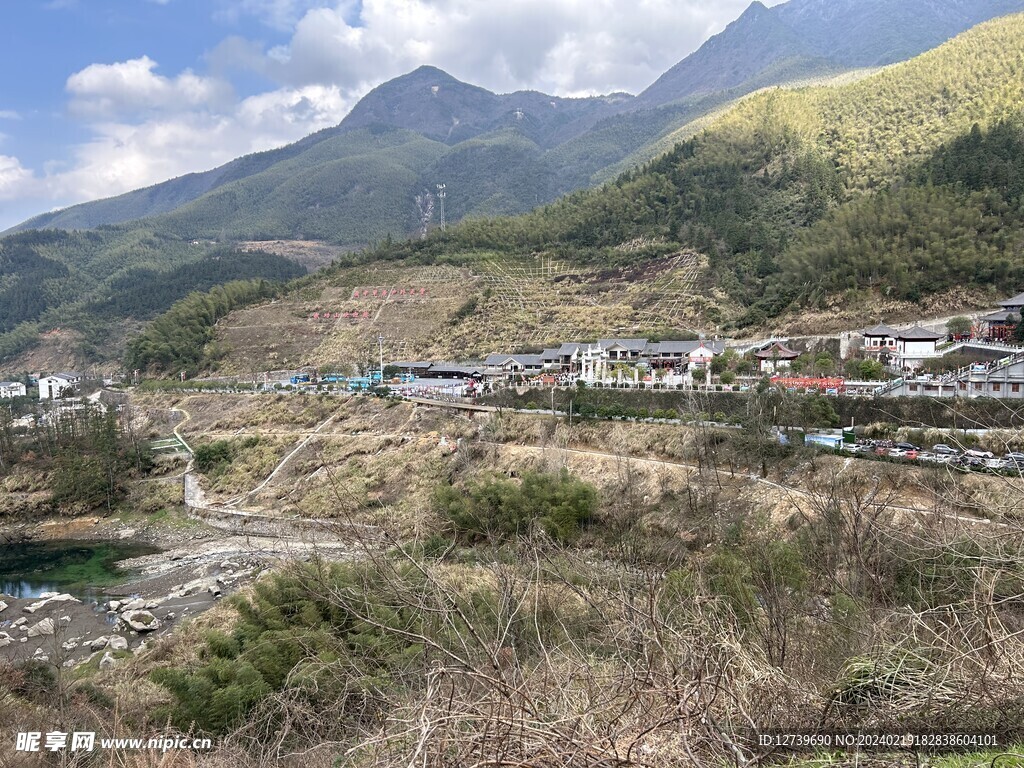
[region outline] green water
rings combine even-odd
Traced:
[[[118,562],[124,559],[160,552],[160,548],[135,542],[92,540],[49,540],[0,545],[0,593],[22,598],[35,597],[44,592],[52,591],[69,593],[81,598],[91,597],[100,589],[116,585],[127,579],[132,574],[118,567]]]

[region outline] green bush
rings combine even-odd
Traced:
[[[597,504],[597,492],[593,487],[571,476],[564,470],[559,475],[531,472],[524,473],[519,483],[506,478],[495,477],[476,482],[463,490],[450,486],[442,486],[434,494],[434,509],[448,519],[457,534],[470,541],[490,539],[505,540],[524,535],[536,524],[555,540],[564,543],[574,540],[582,527],[593,520]]]
[[[163,668],[153,672],[153,679],[170,690],[176,701],[162,714],[181,729],[197,728],[206,732],[225,732],[238,724],[259,702],[275,691],[290,688],[313,707],[351,713],[353,717],[372,715],[381,708],[380,691],[399,678],[417,646],[386,627],[397,626],[414,631],[423,618],[390,607],[374,589],[365,564],[324,565],[315,562],[296,574],[278,575],[255,583],[251,598],[233,598],[241,617],[230,635],[213,631],[207,635],[199,665],[189,670]],[[382,626],[359,620],[339,604],[349,595],[358,595]],[[412,584],[417,575],[402,572],[401,576]]]

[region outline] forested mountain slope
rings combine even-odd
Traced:
[[[524,216],[470,220],[421,240],[382,244],[296,286],[277,304],[252,310],[251,316],[228,322],[220,349],[234,349],[225,366],[248,370],[276,362],[246,329],[259,325],[274,335],[276,345],[290,335],[287,360],[324,364],[362,354],[379,332],[425,354],[466,355],[538,347],[568,338],[594,338],[603,333],[661,336],[687,330],[705,332],[770,331],[781,315],[811,316],[817,333],[870,321],[880,301],[918,302],[952,292],[972,295],[980,308],[1024,285],[1024,14],[983,24],[930,53],[841,87],[774,90],[751,97],[663,157],[596,190],[578,192]],[[303,319],[322,307],[361,308],[354,292],[359,286],[417,283],[430,276],[433,307],[398,307],[375,323],[310,324]],[[166,340],[146,337],[134,349],[164,349]],[[830,326],[828,318],[842,312],[846,326]],[[202,360],[198,352],[181,359]]]
[[[907,59],[936,46],[972,26],[995,17],[1024,10],[1022,0],[804,0],[793,0],[770,8],[757,0],[722,33],[710,39],[701,49],[668,71],[637,98],[640,105],[659,105],[692,95],[736,88],[776,66],[801,67],[804,72],[840,70],[887,65]]]
[[[232,248],[208,242],[191,242],[140,229],[106,228],[88,232],[32,231],[12,235],[0,241],[0,360],[37,344],[42,333],[71,329],[81,339],[75,362],[81,364],[107,359],[116,352],[107,344],[110,334],[118,338],[126,321],[148,321],[194,290],[205,290],[232,280],[260,280],[283,281],[305,274],[305,269],[283,257],[259,252],[240,253]]]
[[[593,258],[604,249],[643,235],[707,252],[723,289],[757,311],[747,320],[756,321],[803,300],[818,305],[840,291],[871,288],[912,298],[965,283],[1017,290],[1024,279],[1024,259],[1019,249],[1020,196],[1011,179],[1024,99],[1024,16],[1017,15],[986,23],[932,52],[844,87],[770,91],[747,100],[718,120],[709,131],[682,144],[670,154],[600,190],[576,194],[523,218],[469,223],[448,236],[463,238],[467,245],[495,248],[512,241],[520,248],[559,247]]]
[[[160,216],[150,225],[183,237],[274,238],[314,238],[357,247],[388,236],[403,238],[419,230],[423,213],[414,199],[447,183],[449,218],[516,214],[612,177],[626,163],[656,156],[668,135],[736,98],[763,87],[901,60],[919,53],[986,18],[1024,8],[1024,0],[903,0],[793,0],[769,9],[756,1],[736,22],[669,71],[638,98],[624,94],[569,100],[530,91],[499,95],[460,81],[433,67],[423,67],[379,86],[367,95],[339,125],[282,148],[245,157],[208,172],[190,175],[115,197],[38,216],[14,229],[45,228],[79,229]]]

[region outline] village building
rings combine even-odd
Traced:
[[[561,366],[559,348],[554,348],[544,349],[541,354],[542,364],[545,371],[559,370]]]
[[[1004,309],[980,318],[981,332],[982,337],[995,341],[1004,341],[1012,339],[1015,330],[1021,316],[1017,311]]]
[[[484,373],[489,379],[502,378],[511,380],[518,376],[537,376],[545,370],[543,355],[538,354],[530,355],[518,355],[494,354],[487,357],[484,363]]]
[[[670,368],[681,372],[688,369],[701,369],[709,365],[713,358],[724,353],[725,347],[724,342],[715,342],[700,340],[691,341],[667,341],[650,343],[645,350],[644,358],[655,369]]]
[[[577,372],[579,369],[580,360],[583,349],[583,345],[578,343],[563,343],[558,350],[559,366],[563,372]]]
[[[414,376],[418,378],[426,377],[427,373],[432,365],[432,361],[396,361],[389,364],[398,369],[399,373]]]
[[[54,375],[43,377],[39,379],[39,400],[45,400],[49,399],[54,400],[75,395],[77,386],[81,381],[81,377],[75,378],[70,374],[54,374]]]
[[[861,331],[864,338],[863,350],[866,355],[877,359],[881,354],[895,352],[897,345],[896,335],[898,331],[882,323],[872,328]]]
[[[1018,352],[994,361],[972,363],[959,371],[943,376],[926,376],[902,378],[880,386],[876,394],[886,397],[977,398],[1024,400],[1024,352]]]
[[[440,362],[436,362],[431,364],[425,375],[425,378],[461,380],[469,379],[482,380],[485,374],[484,366],[470,363]]]
[[[893,367],[904,370],[916,370],[920,368],[929,360],[940,356],[937,346],[939,341],[944,340],[944,336],[927,330],[918,326],[905,330],[896,332],[896,348],[891,357]]]
[[[27,392],[25,384],[21,382],[0,382],[0,399],[9,399],[26,396]]]
[[[598,346],[607,354],[607,359],[613,362],[640,362],[649,343],[646,339],[599,339]]]
[[[759,363],[759,372],[771,374],[790,369],[793,361],[799,357],[799,353],[787,347],[780,342],[776,342],[754,354]]]
[[[1024,292],[999,303],[1000,309],[978,319],[976,329],[977,336],[991,342],[1002,342],[1011,340],[1024,311]]]

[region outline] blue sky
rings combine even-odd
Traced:
[[[0,17],[5,33],[0,52],[0,230],[45,210],[120,193],[189,172],[208,169],[243,154],[284,144],[340,121],[358,99],[374,86],[423,64],[437,65],[459,78],[498,91],[531,88],[560,95],[581,95],[622,90],[637,92],[743,11],[745,0],[339,0],[0,0]]]

